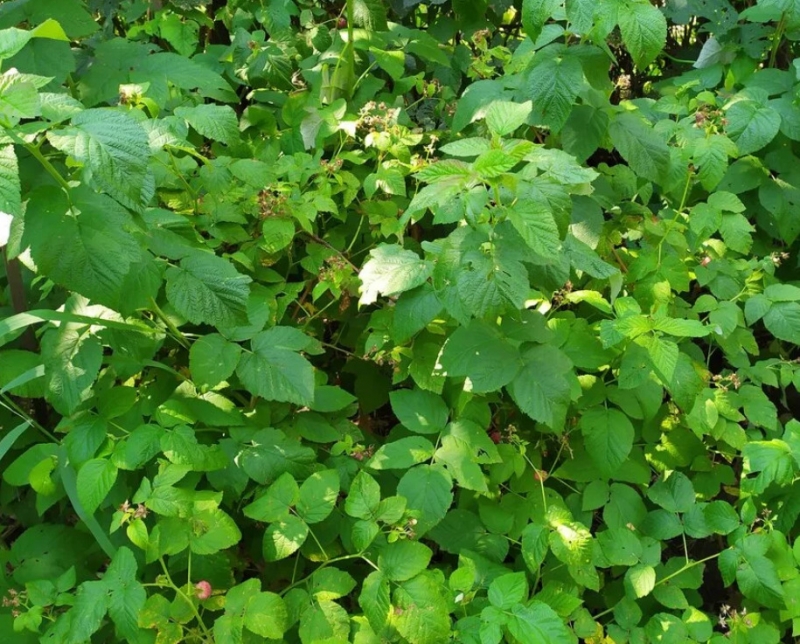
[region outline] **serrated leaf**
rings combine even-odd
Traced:
[[[643,564],[639,564],[629,569],[626,573],[626,581],[631,587],[636,598],[644,597],[651,593],[655,586],[656,576],[655,570],[651,566]]]
[[[309,524],[319,523],[329,516],[335,506],[340,487],[339,475],[338,471],[329,469],[314,473],[303,482],[299,489],[299,496],[296,509],[298,516]]]
[[[191,107],[179,107],[174,110],[174,115],[184,119],[190,126],[203,136],[230,146],[239,140],[239,133],[238,120],[234,111],[230,106],[222,105],[203,104]]]
[[[777,302],[772,305],[763,317],[764,324],[771,334],[775,337],[781,340],[792,343],[797,343],[800,336],[800,303],[796,302]]]
[[[206,323],[221,326],[233,326],[245,319],[250,278],[239,273],[230,262],[210,254],[197,252],[181,259],[179,267],[172,266],[167,271],[167,297],[178,312],[194,324]]]
[[[77,476],[77,489],[79,498],[86,511],[91,515],[98,508],[113,486],[117,477],[117,468],[109,459],[97,458],[86,462],[80,469]]]
[[[359,304],[366,305],[375,303],[379,295],[389,296],[396,295],[414,288],[424,283],[430,275],[431,267],[414,252],[397,245],[384,244],[370,251],[370,258],[361,269],[359,276],[362,282]]]
[[[370,31],[383,31],[387,29],[387,17],[386,10],[381,0],[353,0],[352,4],[354,21],[359,25]]]
[[[250,631],[265,638],[277,640],[282,638],[289,626],[289,613],[283,600],[279,595],[269,592],[261,592],[251,597],[244,612],[244,626]]]
[[[449,412],[447,405],[441,397],[431,392],[419,389],[410,390],[405,389],[391,392],[390,397],[392,411],[403,426],[413,432],[421,434],[434,434],[443,430],[447,423]]]
[[[532,105],[530,101],[526,101],[523,103],[516,103],[509,101],[504,101],[500,100],[492,103],[486,111],[486,123],[492,133],[498,136],[507,136],[511,134],[525,123],[532,109]],[[464,140],[460,144],[462,150],[464,147]],[[481,139],[472,139],[472,141],[481,141]],[[451,150],[449,154],[455,154]]]
[[[496,607],[502,610],[507,610],[511,609],[515,606],[525,603],[528,597],[528,583],[524,572],[518,572],[505,574],[498,577],[491,582],[488,591],[488,597],[491,604]]]
[[[236,372],[248,391],[269,400],[295,403],[301,405],[310,405],[314,398],[314,378],[312,365],[292,347],[276,343],[279,338],[281,327],[274,327],[255,336],[251,341],[251,351],[243,355]]]
[[[134,226],[131,217],[121,206],[108,197],[91,193],[84,189],[73,190],[71,196],[73,210],[69,208],[64,193],[53,188],[46,188],[32,193],[25,216],[25,240],[30,244],[32,256],[40,273],[57,283],[100,303],[113,306],[118,302],[126,279],[133,265],[142,258],[142,250],[130,230]]]
[[[780,114],[770,107],[761,106],[757,102],[748,100],[738,100],[727,108],[726,115],[728,120],[727,133],[735,143],[741,156],[753,153],[763,148],[776,136],[780,128],[781,120]]]
[[[533,67],[529,75],[526,94],[533,102],[533,112],[532,117],[535,122],[544,124],[555,133],[559,133],[569,117],[576,97],[584,83],[583,69],[578,58],[566,53],[562,56],[551,56]]]
[[[272,523],[264,533],[263,542],[263,551],[264,557],[268,562],[277,561],[288,557],[298,550],[305,542],[309,533],[309,529],[306,523],[294,515],[290,515],[282,520]]]
[[[536,41],[548,20],[552,17],[559,5],[558,0],[523,0],[522,9],[522,22],[526,34],[531,40]]]
[[[572,636],[563,621],[551,607],[541,601],[533,601],[529,606],[518,605],[513,607],[507,626],[509,631],[517,641],[546,644],[565,644],[572,641]]]
[[[433,554],[430,548],[419,542],[404,540],[388,544],[378,557],[377,565],[388,579],[395,582],[407,581],[427,568]]]
[[[83,165],[86,173],[87,181],[127,206],[139,208],[145,204],[144,192],[146,185],[149,158],[151,153],[146,132],[138,122],[123,112],[105,108],[93,108],[78,113],[71,120],[71,126],[62,130],[50,131],[47,136],[51,144]]]
[[[0,146],[0,212],[17,216],[21,214],[21,193],[19,173],[17,159],[13,145]],[[0,243],[1,247],[5,243]]]
[[[443,348],[440,360],[442,367],[450,377],[468,377],[473,391],[483,393],[497,390],[511,381],[522,366],[518,351],[510,343],[506,342],[495,328],[481,321],[474,320],[466,327],[461,327],[452,334]]]
[[[382,630],[388,621],[391,609],[390,587],[389,580],[382,571],[373,571],[364,580],[358,602],[373,629],[378,632]]]
[[[552,210],[547,203],[525,199],[521,199],[512,206],[501,210],[505,215],[529,247],[541,257],[551,259],[556,258],[559,254],[561,243],[559,232]]]
[[[611,477],[626,460],[632,449],[635,433],[633,426],[625,415],[616,409],[588,409],[581,418],[579,423],[588,453],[600,472],[605,476]]]
[[[402,477],[397,487],[397,493],[406,498],[409,514],[417,519],[416,532],[421,536],[426,533],[443,519],[453,501],[453,485],[451,477],[441,466],[433,465],[418,465],[409,469]]]
[[[369,467],[376,470],[391,469],[405,469],[430,459],[434,452],[434,447],[430,440],[419,436],[412,436],[390,442],[380,447],[369,461]]]
[[[258,521],[267,522],[277,521],[289,515],[292,508],[297,504],[299,497],[299,487],[293,476],[289,472],[285,472],[274,481],[263,495],[257,498],[243,509],[245,516]]]
[[[191,346],[189,358],[190,371],[194,382],[202,387],[213,387],[230,377],[238,364],[241,353],[241,346],[228,341],[219,334],[209,334],[199,338]]]
[[[564,375],[571,370],[572,365],[564,353],[549,345],[528,349],[523,355],[524,366],[507,388],[513,399],[523,412],[535,420],[556,428],[563,422],[570,399],[570,385]]]
[[[619,24],[623,41],[635,63],[641,70],[656,59],[665,46],[667,33],[667,22],[663,13],[656,7],[646,2],[639,2],[633,1],[625,4],[619,11]]]
[[[630,113],[623,113],[617,115],[611,122],[609,130],[612,141],[622,156],[636,173],[644,178],[657,183],[661,182],[668,172],[670,161],[670,154],[668,146],[652,127],[647,124],[637,115]],[[648,6],[658,13],[656,8]]]

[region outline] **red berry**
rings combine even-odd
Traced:
[[[499,444],[502,440],[502,437],[499,431],[495,431],[490,434],[491,441],[492,440],[495,444]]]
[[[339,29],[343,29],[347,28],[347,21],[344,17],[340,17],[338,20],[337,25]]]
[[[209,598],[212,594],[212,589],[211,584],[207,581],[203,580],[198,582],[195,584],[196,594],[197,598],[201,600],[205,600]]]

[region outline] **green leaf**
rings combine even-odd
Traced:
[[[646,349],[648,358],[656,375],[666,384],[670,383],[674,378],[678,364],[679,356],[680,351],[676,343],[653,336],[644,336],[636,339],[636,343]]]
[[[523,0],[522,9],[522,22],[526,35],[535,42],[541,33],[544,26],[547,22],[555,13],[559,6],[558,0]]]
[[[88,182],[125,205],[138,209],[145,205],[149,198],[145,196],[150,150],[147,134],[140,124],[127,114],[113,109],[97,108],[82,111],[71,119],[71,127],[48,132],[48,139],[53,146],[71,157],[84,166],[85,176]]]
[[[32,32],[11,27],[7,29],[0,30],[0,60],[11,58],[25,46],[32,37]]]
[[[488,597],[491,604],[496,607],[502,610],[509,610],[520,604],[524,604],[528,597],[528,583],[524,572],[516,572],[502,575],[494,579],[491,583],[488,590]]]
[[[628,569],[625,578],[627,584],[629,584],[635,597],[639,598],[647,596],[655,588],[656,574],[654,568],[648,565],[643,564],[639,564]]]
[[[548,605],[539,601],[534,601],[528,606],[517,605],[513,607],[507,625],[508,630],[515,639],[520,642],[527,642],[539,644],[565,644],[572,641],[572,635],[556,612]]]
[[[616,566],[623,566],[630,567],[638,564],[643,554],[643,548],[641,542],[634,532],[627,528],[618,528],[598,533],[597,538],[604,555],[610,564]]]
[[[116,627],[119,634],[131,641],[138,641],[140,637],[138,617],[145,604],[147,596],[145,589],[137,580],[137,562],[131,550],[122,546],[117,552],[107,570],[101,582],[107,585],[108,599],[108,612]]]
[[[579,422],[588,453],[600,472],[607,477],[612,477],[627,459],[632,449],[635,433],[633,426],[625,415],[616,409],[608,408],[604,409],[592,409],[585,411]]]
[[[261,484],[267,484],[273,482],[282,474],[287,472],[298,477],[304,477],[310,473],[308,466],[316,460],[315,452],[310,447],[304,446],[297,440],[287,438],[283,432],[273,429],[265,429],[257,432],[252,438],[251,445],[247,446],[239,456],[239,463],[244,470],[252,479]]]
[[[191,107],[179,107],[174,110],[175,116],[184,119],[194,129],[203,136],[230,146],[239,140],[239,126],[236,114],[231,106],[204,104]]]
[[[549,532],[546,527],[538,524],[531,523],[523,530],[522,537],[522,552],[523,558],[529,570],[534,573],[538,573],[540,567],[544,561],[549,549]]]
[[[63,192],[54,188],[44,188],[33,192],[26,211],[24,239],[30,244],[31,254],[39,272],[61,285],[85,296],[98,303],[113,306],[119,301],[126,279],[134,264],[142,259],[142,251],[136,239],[131,233],[133,222],[127,211],[109,198],[80,188],[71,191],[72,210]]]
[[[263,522],[274,522],[288,516],[292,508],[297,504],[299,497],[299,488],[293,476],[287,472],[283,472],[267,490],[264,494],[243,508],[243,513],[249,518]]]
[[[80,501],[87,512],[92,515],[106,497],[116,481],[118,469],[110,460],[103,458],[97,458],[87,462],[79,469],[77,477],[77,491]]]
[[[533,419],[555,428],[563,423],[570,398],[570,384],[564,376],[572,370],[572,365],[566,355],[551,345],[544,345],[530,348],[523,354],[524,366],[508,387],[508,391],[522,411]]]
[[[314,378],[312,365],[297,352],[298,346],[285,340],[281,327],[274,327],[255,336],[251,341],[251,352],[245,352],[236,370],[237,374],[246,388],[252,393],[269,400],[295,403],[301,405],[311,405],[314,399]]]
[[[339,475],[338,471],[329,469],[314,473],[305,480],[299,489],[299,497],[296,508],[299,517],[309,524],[319,523],[328,517],[336,504],[340,488]]]
[[[289,625],[289,613],[283,600],[279,595],[269,592],[261,592],[249,598],[244,613],[244,626],[253,633],[269,639],[280,640],[288,629]]]
[[[368,466],[373,469],[379,470],[388,469],[405,469],[430,459],[434,452],[434,447],[430,440],[421,436],[413,436],[393,441],[380,447],[369,461]]]
[[[394,594],[395,603],[399,611],[399,616],[395,618],[394,623],[398,631],[407,641],[422,644],[435,644],[445,641],[450,634],[450,620],[447,608],[448,592],[446,600],[443,591],[444,582],[443,575],[430,571],[426,571],[401,584]]]
[[[656,7],[647,2],[631,1],[619,8],[619,24],[623,41],[638,68],[643,69],[656,59],[665,46],[667,33],[667,22],[663,13]]]
[[[642,119],[634,113],[627,112],[616,115],[610,125],[609,132],[614,145],[633,170],[640,176],[653,182],[660,183],[667,174],[670,162],[670,155],[668,146],[654,129]],[[648,5],[647,8],[659,13],[657,9]]]
[[[728,503],[721,500],[717,500],[710,503],[704,507],[703,512],[706,524],[715,534],[727,535],[734,531],[741,523],[739,517],[733,507]]]
[[[230,262],[210,254],[198,252],[182,258],[179,267],[173,266],[167,270],[167,298],[179,313],[194,324],[201,324],[205,323],[220,326],[233,326],[245,319],[250,278],[239,273]]]
[[[389,580],[382,571],[373,571],[364,580],[358,602],[373,629],[377,632],[381,631],[388,621],[391,609],[390,586]]]
[[[689,511],[695,502],[695,492],[691,482],[683,473],[675,471],[663,476],[648,489],[648,498],[669,512],[680,513]]]
[[[728,168],[728,158],[737,156],[738,152],[736,145],[726,136],[718,134],[699,139],[694,143],[693,155],[698,177],[705,190],[712,190],[720,183]]]
[[[441,465],[418,465],[409,469],[405,473],[400,480],[397,487],[397,494],[407,499],[407,507],[409,514],[417,520],[416,531],[418,535],[422,536],[439,523],[445,516],[453,501],[453,485],[451,477]]]
[[[362,282],[360,304],[365,306],[377,302],[378,295],[393,296],[412,289],[424,283],[430,275],[431,267],[413,251],[404,249],[398,245],[383,244],[370,251],[370,258],[361,269],[359,276]]]
[[[744,596],[755,601],[769,608],[780,609],[785,607],[785,595],[774,563],[765,556],[752,556],[750,557],[743,557],[736,569],[736,578],[739,588]]]
[[[96,337],[90,334],[88,327],[76,324],[62,324],[60,328],[46,333],[42,342],[42,358],[45,365],[46,387],[46,396],[56,409],[67,415],[71,415],[82,403],[93,396],[92,387],[101,368],[103,357],[103,349]],[[74,308],[68,303],[69,309]]]
[[[263,554],[267,562],[277,561],[290,556],[302,546],[309,534],[309,529],[306,523],[294,515],[289,515],[283,520],[270,524],[263,536]]]
[[[502,337],[496,328],[478,320],[473,320],[468,326],[458,328],[450,337],[443,348],[440,360],[442,367],[449,377],[469,377],[471,389],[476,393],[484,393],[497,390],[511,381],[522,366],[518,351]]]
[[[532,119],[547,126],[555,133],[559,133],[569,117],[576,97],[584,84],[583,69],[579,59],[565,50],[563,56],[552,55],[533,67],[529,74],[526,94],[533,102],[533,112]],[[544,55],[544,51],[536,56]]]
[[[372,476],[362,470],[356,475],[351,484],[345,503],[345,511],[349,516],[361,519],[374,519],[376,516],[381,495],[379,486]]]
[[[387,17],[386,10],[381,0],[352,0],[353,20],[359,25],[370,31],[385,31],[387,28]]]
[[[107,584],[102,581],[89,581],[81,584],[77,589],[73,606],[70,612],[70,620],[69,637],[66,644],[79,644],[90,640],[92,634],[99,630],[103,619],[108,609],[109,601]]]
[[[561,241],[558,228],[552,211],[549,204],[528,199],[520,199],[511,207],[500,210],[509,220],[528,246],[541,257],[551,259],[558,257],[561,246]]]
[[[0,146],[0,211],[10,215],[20,216],[21,212],[21,191],[19,173],[17,159],[13,145]]]
[[[189,358],[189,365],[193,380],[198,386],[210,388],[214,387],[231,376],[236,368],[241,354],[241,349],[240,345],[230,342],[220,335],[216,334],[208,334],[197,339],[191,346]]]
[[[387,545],[378,556],[377,565],[389,580],[396,582],[406,581],[427,569],[433,553],[428,547],[421,543],[415,541],[401,540]]]
[[[486,123],[492,133],[498,136],[507,136],[511,134],[525,123],[532,110],[532,105],[529,100],[522,103],[516,103],[509,101],[499,100],[493,102],[486,111]],[[450,149],[447,153],[459,156],[456,152],[464,149],[465,141],[449,144]],[[475,154],[479,154],[488,150],[478,150]],[[477,148],[484,147],[479,142]],[[480,139],[472,139],[473,142],[482,140]],[[449,147],[443,145],[443,149]]]
[[[314,394],[314,400],[310,407],[311,410],[319,412],[334,412],[341,411],[353,404],[357,400],[354,396],[345,390],[338,387],[325,385],[316,387]]]
[[[441,397],[431,392],[419,389],[410,390],[402,389],[390,393],[390,398],[392,410],[402,425],[413,432],[421,434],[436,434],[443,430],[446,426],[449,414],[448,407]]]
[[[791,343],[796,343],[800,337],[800,303],[796,302],[779,302],[773,304],[764,316],[764,323],[767,329],[773,336],[779,339]]]
[[[780,114],[770,107],[765,107],[754,101],[748,100],[738,100],[730,105],[725,112],[728,120],[727,133],[735,143],[741,156],[753,153],[765,147],[777,134],[780,128],[781,120]]]

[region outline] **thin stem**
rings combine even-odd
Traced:
[[[42,166],[68,195],[70,190],[69,184],[66,180],[41,152],[38,146],[26,142],[11,130],[6,129],[6,133],[15,143],[24,147]]]
[[[5,393],[1,393],[0,396],[0,405],[27,422],[43,434],[49,439],[55,443],[59,443],[59,439],[43,426],[35,419],[28,414],[14,402],[12,398]]]
[[[772,68],[775,67],[778,52],[782,41],[786,25],[786,13],[784,12],[781,17],[776,29],[773,41],[768,67]]]
[[[347,248],[345,249],[344,253],[349,254],[358,237],[362,227],[365,217],[366,216],[362,215],[356,230],[356,232]]]
[[[206,626],[197,608],[194,603],[173,581],[167,567],[163,557],[159,557],[159,561],[170,586],[190,607],[204,635],[211,637],[211,633]]]
[[[184,348],[189,348],[190,344],[180,331],[158,305],[154,298],[151,297],[150,300],[153,310],[156,314],[164,323],[175,338]]]
[[[696,566],[717,558],[722,554],[720,553],[715,553],[699,560],[691,562],[687,562],[687,564],[677,571],[656,582],[655,586],[658,586],[680,575],[686,571]]]
[[[340,251],[328,242],[320,237],[312,233],[305,231],[300,232],[305,235],[315,242],[337,253],[342,259],[346,261],[355,272],[358,272],[358,268]]]
[[[287,593],[291,590],[306,582],[310,577],[318,571],[328,566],[338,562],[354,559],[362,558],[361,552],[358,554],[345,555],[333,558],[323,562],[315,570],[299,580],[292,583],[281,591],[280,594],[283,595]]]
[[[173,145],[167,144],[166,148],[171,148],[188,154],[198,160],[204,165],[210,165],[211,161],[207,158],[192,148],[190,147]]]

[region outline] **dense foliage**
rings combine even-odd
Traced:
[[[468,644],[778,643],[800,635],[800,377],[800,162],[799,3],[791,0],[429,0],[13,0],[0,5],[0,345],[0,631],[4,642],[240,643],[245,642]]]

